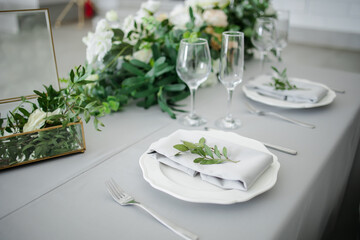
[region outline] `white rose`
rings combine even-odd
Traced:
[[[33,113],[30,114],[28,121],[24,126],[23,128],[23,132],[27,132],[36,130],[41,128],[45,123],[45,121],[46,113],[44,112],[40,109],[36,109]]]
[[[85,43],[87,47],[86,52],[86,57],[89,64],[93,64],[97,61],[102,62],[103,59],[106,53],[111,49],[112,43],[112,38],[114,34],[113,31],[109,30],[111,31],[98,32],[94,33],[89,32],[87,37],[83,38],[83,42]]]
[[[106,19],[111,22],[114,22],[118,20],[118,15],[116,11],[112,10],[111,10],[107,12],[106,15]]]
[[[186,22],[187,24],[190,20],[189,11],[188,7],[186,7],[182,5],[176,5],[169,15],[169,21],[177,28],[181,29],[185,29],[186,27]],[[195,21],[195,25],[197,26],[201,26],[203,22],[203,20],[200,16],[200,15],[195,12],[194,13]]]
[[[160,6],[160,2],[158,1],[149,0],[146,2],[141,4],[141,9],[146,10],[154,14],[159,8]]]
[[[95,32],[96,33],[104,32],[110,30],[110,26],[108,22],[107,23],[106,19],[102,19],[98,21]]]
[[[142,18],[146,18],[151,16],[148,11],[144,9],[141,9],[137,11],[135,19],[136,19],[137,23],[141,23],[142,22]]]
[[[124,32],[125,36],[127,36],[129,32],[135,30],[134,24],[135,20],[135,19],[133,15],[131,15],[127,16],[124,20],[124,21],[122,25],[122,29]]]
[[[228,25],[227,16],[222,10],[209,9],[205,11],[204,10],[203,17],[204,21],[208,23],[210,25],[218,27],[225,27]]]
[[[45,112],[40,109],[36,109],[33,113],[30,114],[28,121],[24,126],[23,128],[23,132],[28,132],[36,130],[41,128],[45,123],[45,118],[50,116],[60,114],[60,109],[56,109],[55,111],[51,112]]]
[[[152,57],[152,53],[151,49],[142,49],[134,53],[133,54],[133,58],[143,62],[148,63]]]
[[[213,8],[217,6],[221,8],[225,7],[226,6],[230,3],[230,0],[188,0],[184,3],[188,6],[194,7],[199,6],[204,9],[209,9]]]

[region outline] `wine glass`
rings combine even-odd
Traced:
[[[227,90],[228,95],[227,104],[227,113],[225,118],[218,119],[215,124],[218,127],[222,129],[235,129],[240,127],[241,123],[239,119],[234,119],[231,113],[232,98],[233,92],[236,86],[241,83],[243,75],[244,65],[244,35],[242,32],[234,31],[228,31],[222,33],[222,45],[220,59],[220,65],[219,78],[220,82],[224,85]]]
[[[254,26],[253,33],[251,37],[251,41],[255,47],[259,50],[260,54],[261,64],[261,72],[263,72],[264,68],[264,58],[268,51],[270,51],[275,45],[276,36],[275,23],[273,18],[265,17],[259,17],[261,18],[257,18]]]
[[[195,111],[195,93],[200,84],[204,82],[207,78],[211,70],[211,58],[208,43],[206,39],[199,38],[197,39],[183,39],[181,40],[177,58],[176,69],[178,76],[186,83],[190,90],[191,98],[191,109],[190,114],[183,116],[179,119],[181,124],[188,126],[199,126],[205,124],[206,120],[197,115]]]
[[[281,58],[281,51],[287,46],[288,40],[289,24],[289,20],[290,12],[287,10],[277,10],[276,13],[275,25],[276,31],[276,44],[275,46],[276,50],[276,54],[278,58]]]

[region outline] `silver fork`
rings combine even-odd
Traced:
[[[261,116],[262,115],[266,115],[273,116],[278,118],[292,123],[303,127],[311,128],[315,128],[315,125],[307,123],[302,122],[294,119],[289,118],[273,112],[269,112],[260,110],[251,105],[250,103],[246,102],[244,103],[247,105],[248,109],[250,112]]]
[[[111,178],[111,179],[106,181],[105,183],[108,191],[114,200],[118,203],[123,206],[130,205],[134,205],[139,207],[146,211],[161,223],[167,227],[175,233],[179,235],[185,239],[191,240],[195,240],[198,239],[198,236],[186,230],[171,222],[167,219],[159,215],[151,209],[136,201],[133,197],[129,195],[121,189],[117,183]]]

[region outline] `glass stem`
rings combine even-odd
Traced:
[[[278,59],[281,59],[281,49],[280,48],[276,48],[276,55]]]
[[[264,72],[264,67],[265,63],[264,65],[265,60],[264,62],[265,56],[265,52],[261,52],[260,54],[261,66],[261,74],[265,73]]]
[[[192,119],[195,119],[196,118],[195,107],[195,96],[196,88],[190,88],[191,105],[190,115],[188,116]]]
[[[231,88],[227,88],[228,97],[227,102],[227,111],[225,120],[228,122],[233,122],[233,118],[231,113],[232,101],[233,89]]]

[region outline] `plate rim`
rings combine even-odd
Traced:
[[[139,162],[142,172],[143,177],[152,187],[184,201],[198,203],[224,204],[231,204],[248,201],[253,198],[271,189],[276,184],[280,167],[280,164],[276,155],[272,153],[260,142],[231,132],[213,131],[206,131],[206,133],[215,132],[220,132],[226,134],[234,134],[233,137],[238,137],[245,141],[245,140],[257,145],[256,149],[271,154],[273,158],[273,162],[267,170],[263,174],[264,174],[268,171],[273,171],[269,182],[265,185],[253,192],[257,182],[247,191],[243,191],[234,189],[225,189],[217,188],[220,190],[218,191],[209,192],[212,194],[211,198],[203,198],[196,196],[191,196],[191,192],[196,191],[187,189],[187,193],[181,193],[181,189],[185,187],[177,185],[163,174],[161,168],[161,163],[147,154],[148,150],[140,156]],[[149,166],[149,161],[156,166]],[[178,172],[178,174],[183,174],[187,177],[186,173]],[[232,198],[226,198],[226,195],[231,195]],[[262,175],[257,181],[263,177],[265,176]],[[154,180],[154,175],[158,174]],[[212,186],[210,183],[203,182]],[[169,167],[164,165],[163,165],[163,167]]]
[[[316,103],[298,103],[282,101],[282,100],[269,97],[261,95],[255,91],[253,90],[248,89],[245,83],[242,87],[242,90],[245,94],[245,96],[257,102],[259,102],[267,105],[291,109],[304,109],[320,107],[328,105],[332,103],[336,97],[336,95],[335,91],[334,91],[324,84],[312,81],[306,79],[296,78],[292,78],[290,79],[295,79],[297,81],[305,82],[324,87],[328,90],[328,92],[323,99]]]

